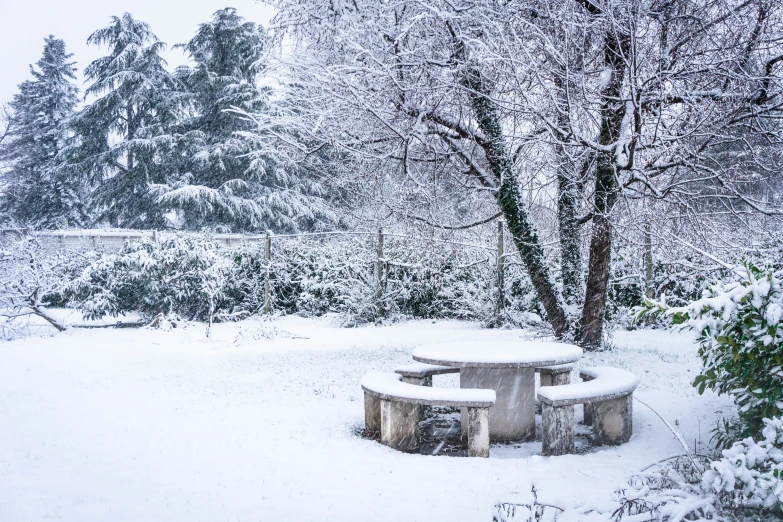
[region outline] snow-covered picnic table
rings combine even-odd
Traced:
[[[419,362],[460,368],[460,387],[496,390],[497,399],[489,414],[490,437],[495,440],[533,440],[535,436],[535,368],[571,363],[580,359],[583,353],[580,347],[562,343],[535,341],[484,342],[467,341],[456,343],[442,343],[418,346],[413,352],[413,359]]]

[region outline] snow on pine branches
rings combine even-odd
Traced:
[[[0,207],[6,218],[15,223],[46,229],[83,226],[85,222],[85,197],[87,188],[83,177],[61,169],[58,158],[69,139],[68,125],[78,101],[78,89],[75,84],[75,67],[72,54],[67,53],[64,41],[50,35],[46,38],[41,59],[30,70],[33,79],[22,82],[9,105],[10,110],[7,134],[0,141],[0,162],[5,168],[0,169],[0,180],[3,184],[3,192],[0,198]]]

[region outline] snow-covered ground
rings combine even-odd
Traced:
[[[366,371],[388,371],[410,360],[410,353],[417,344],[455,340],[518,339],[531,335],[519,330],[482,330],[475,323],[417,321],[382,327],[339,328],[335,319],[306,319],[291,317],[264,324],[254,321],[216,325],[211,339],[206,339],[201,324],[167,331],[144,329],[73,330],[55,336],[0,343],[0,522],[59,520],[78,522],[171,521],[490,521],[492,504],[535,486],[540,494],[565,504],[604,499],[631,473],[658,459],[681,452],[681,446],[657,415],[639,402],[634,402],[634,436],[626,446],[593,449],[586,454],[547,458],[540,456],[540,441],[516,446],[493,445],[490,459],[414,455],[397,452],[355,434],[363,424],[363,396],[358,382]],[[731,412],[731,402],[708,393],[700,397],[689,384],[700,366],[692,336],[658,331],[617,332],[615,351],[586,355],[580,365],[608,364],[638,373],[641,383],[635,395],[681,431],[690,445],[705,444],[718,418]],[[455,375],[436,376],[435,385],[456,385]]]

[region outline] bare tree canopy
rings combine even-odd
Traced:
[[[776,199],[781,112],[780,79],[783,57],[783,28],[780,3],[764,1],[655,1],[593,2],[588,0],[534,1],[283,1],[269,2],[280,11],[272,26],[280,53],[272,67],[286,81],[277,113],[257,116],[257,145],[272,152],[278,160],[325,170],[346,186],[359,185],[393,215],[449,224],[477,222],[500,211],[555,333],[591,348],[600,344],[618,202],[629,212],[647,200],[659,200],[697,213],[708,207],[733,213],[780,214]],[[560,270],[548,261],[538,228],[549,225],[534,216],[536,205],[554,203],[560,247]],[[586,282],[582,282],[583,235],[589,237]]]

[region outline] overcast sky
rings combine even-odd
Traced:
[[[186,42],[196,31],[198,24],[209,20],[213,12],[224,7],[235,7],[240,15],[266,27],[274,12],[270,7],[258,3],[254,0],[0,0],[0,98],[0,102],[10,101],[19,83],[30,77],[28,66],[40,58],[45,37],[51,34],[66,41],[67,50],[74,55],[80,73],[89,62],[105,53],[105,49],[85,45],[87,38],[94,30],[108,25],[110,17],[129,11],[136,18],[149,24],[155,34],[171,48],[174,44]],[[181,51],[168,49],[165,56],[172,67],[185,62]],[[85,88],[79,77],[80,89]]]

